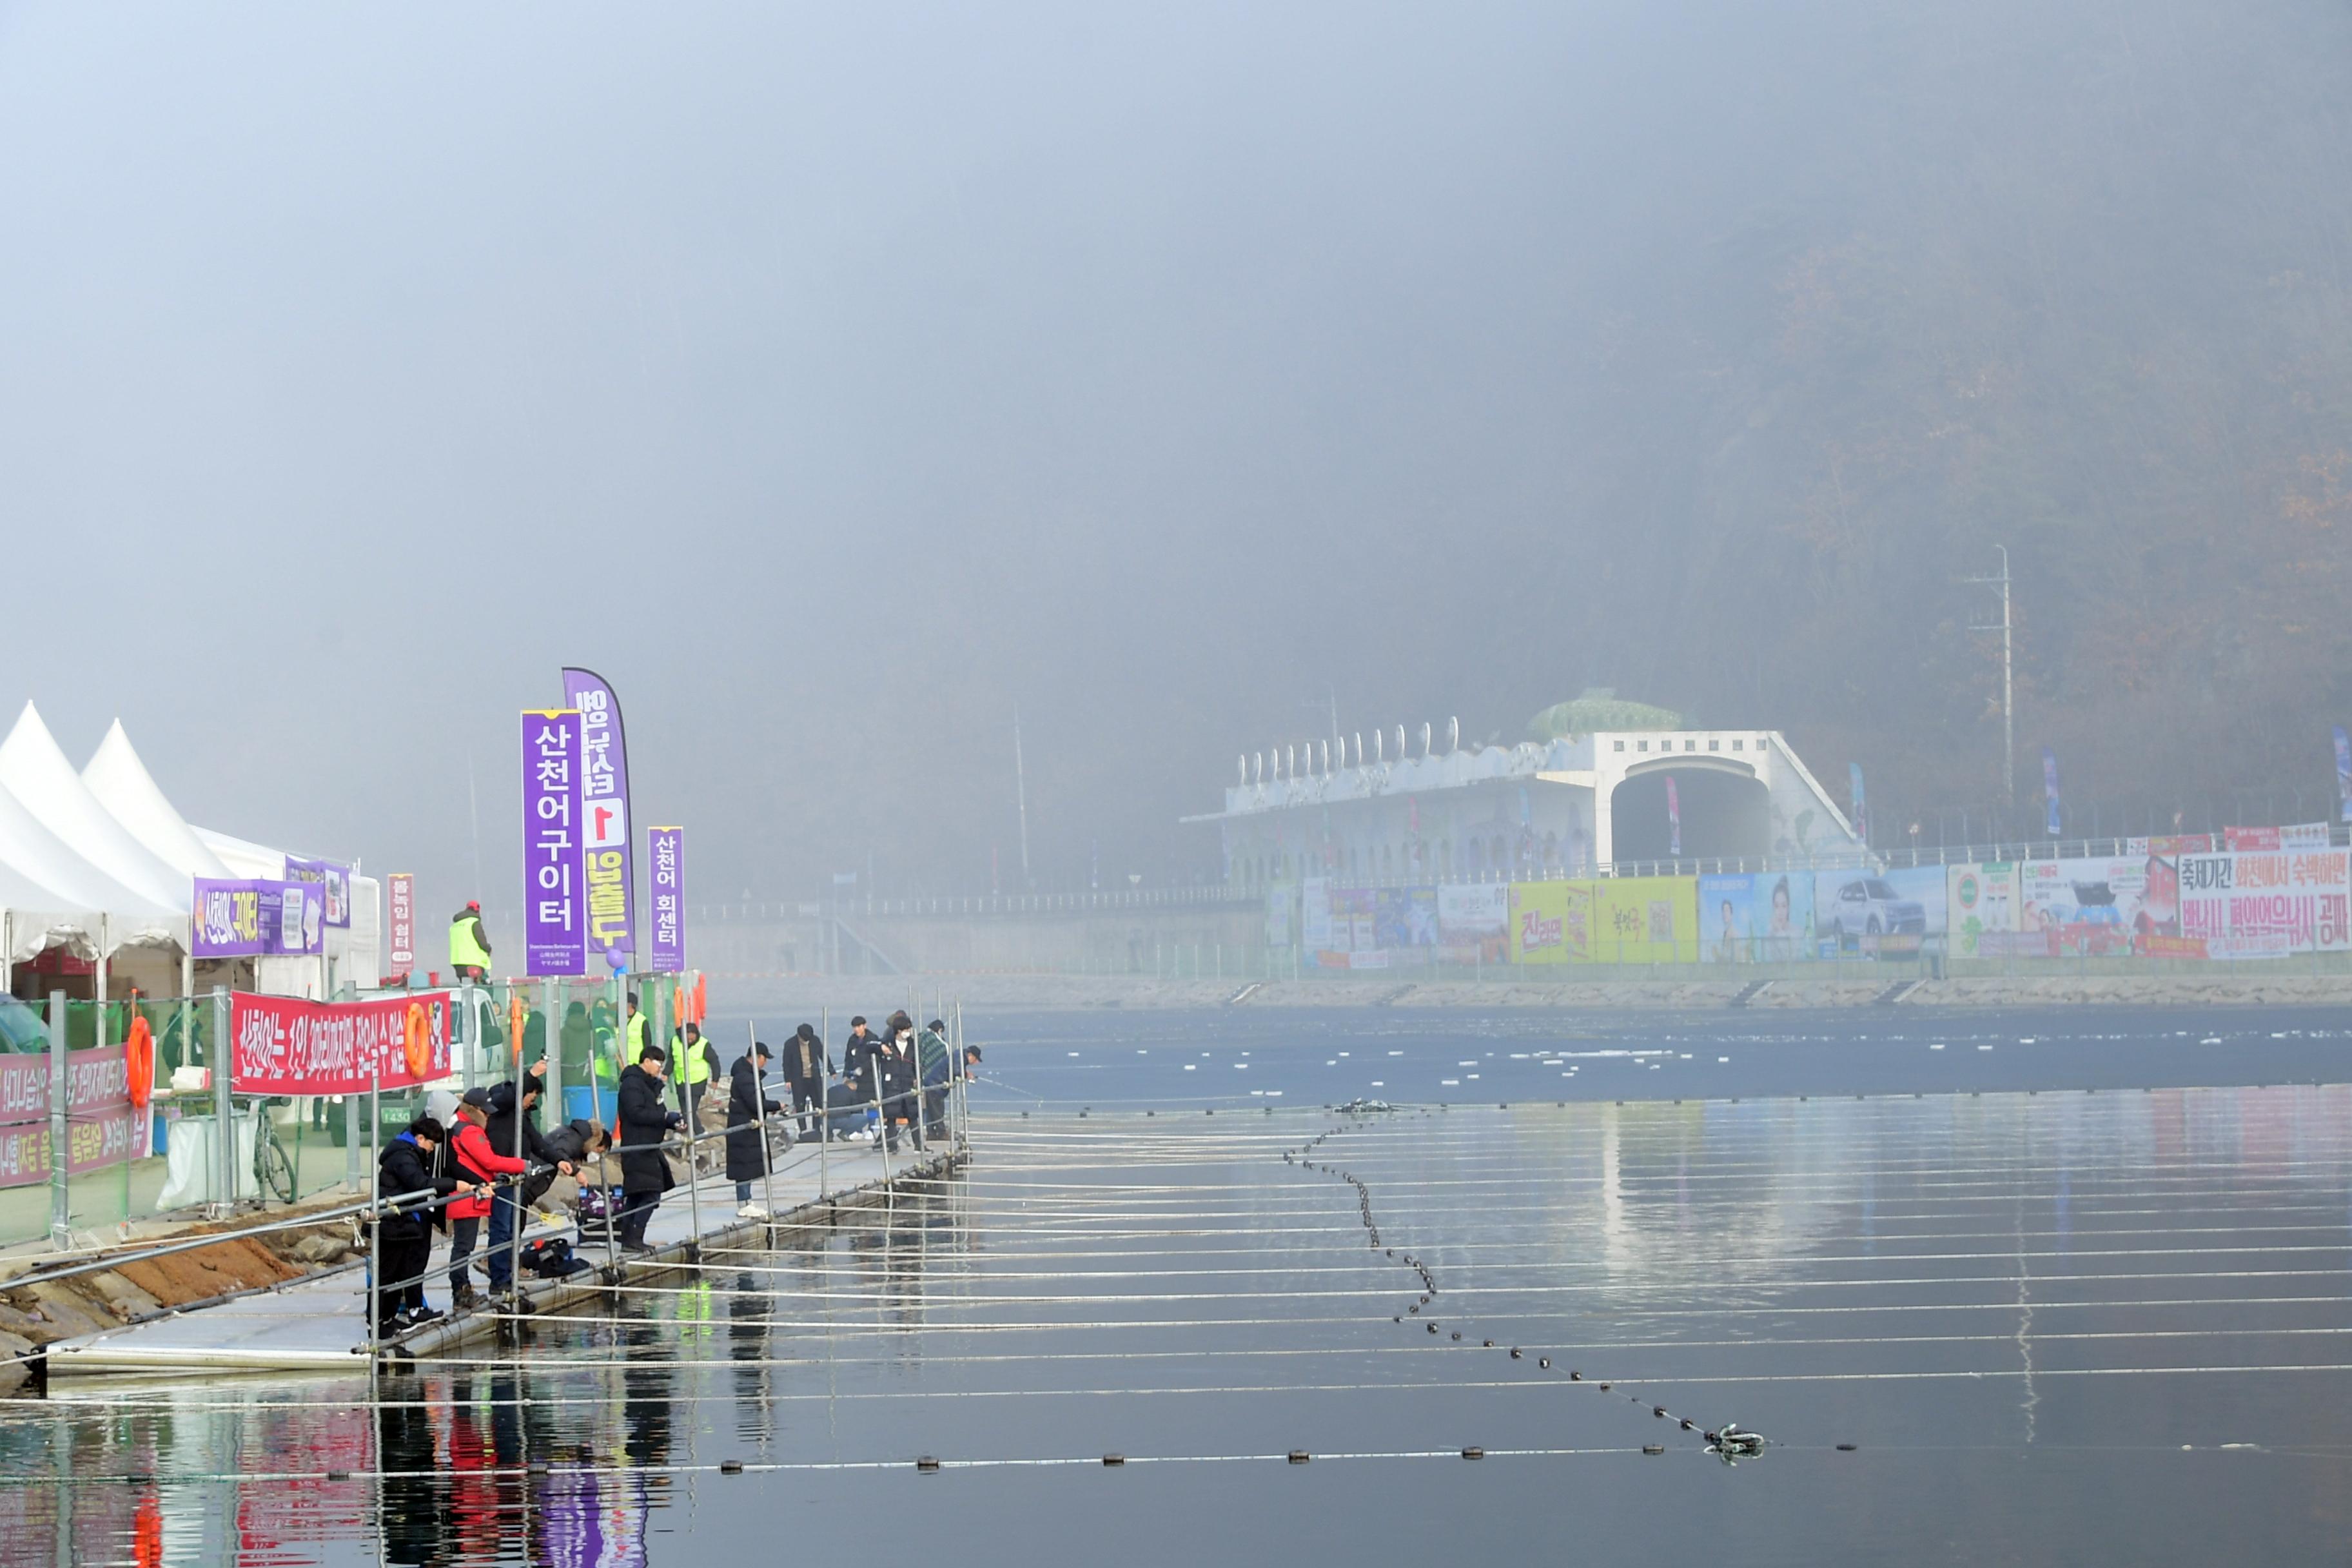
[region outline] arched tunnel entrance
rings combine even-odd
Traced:
[[[1769,854],[1770,836],[1769,791],[1755,776],[1715,766],[1685,764],[1657,767],[1626,778],[1612,795],[1612,853],[1617,861],[1674,859],[1666,784],[1671,777],[1678,798],[1681,859],[1759,858]]]

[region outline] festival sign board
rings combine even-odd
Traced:
[[[586,948],[591,957],[601,957],[614,973],[629,969],[635,942],[630,800],[625,727],[616,697],[604,679],[583,668],[564,668],[564,705],[581,715],[580,825],[587,902]]]
[[[1307,878],[1301,880],[1301,944],[1307,951],[1329,950],[1332,945],[1331,909],[1327,881],[1319,878]]]
[[[66,1058],[68,1129],[68,1172],[78,1173],[152,1153],[152,1116],[130,1105],[126,1047],[115,1046],[70,1051]],[[49,1115],[50,1058],[45,1054],[0,1054],[0,1189],[49,1181],[52,1154]]]
[[[323,951],[324,890],[320,884],[266,879],[221,879],[194,878],[190,954],[194,959],[318,954]]]
[[[582,838],[579,830],[582,714],[576,710],[525,710],[521,717],[522,812],[526,971],[534,976],[579,975],[586,972],[587,926]]]
[[[1948,951],[1954,958],[1968,959],[2018,955],[2021,889],[2019,866],[2013,862],[1959,863],[1946,867]]]
[[[2352,943],[2347,904],[2352,903],[2352,851],[2334,848],[2183,856],[2179,865],[2180,955],[2228,960],[2281,957],[2298,952],[2346,951]]]
[[[1510,886],[1503,883],[1443,884],[1436,889],[1438,942],[1442,958],[1447,963],[1503,962],[1507,946],[1506,933],[1511,922]]]
[[[651,914],[650,968],[657,973],[680,973],[684,970],[683,828],[677,826],[648,828],[648,856],[650,867]]]
[[[1696,892],[1702,942],[1701,960],[1709,963],[1780,963],[1812,957],[1811,924],[1814,876],[1803,871],[1781,873],[1709,874],[1698,878]]]
[[[2165,944],[2180,935],[2178,862],[2159,855],[2128,855],[2021,862],[2020,868],[2018,931],[2041,939],[2038,944],[2020,944],[2010,951],[2023,956],[2087,956],[2132,952],[2160,956],[2182,956],[2178,952],[2167,952]]]
[[[387,881],[389,918],[389,960],[393,975],[405,977],[415,969],[415,912],[414,878],[412,874],[399,873],[391,875]]]
[[[1832,957],[1850,952],[1866,957],[1906,957],[1917,954],[1930,937],[1941,937],[1946,930],[1947,869],[1942,865],[1815,872],[1813,922],[1822,954]]]
[[[351,923],[351,897],[352,871],[350,867],[332,861],[300,858],[289,856],[285,860],[287,880],[315,884],[322,889],[324,924],[340,929],[348,929]]]
[[[239,992],[230,996],[231,1086],[236,1093],[264,1095],[344,1095],[410,1088],[446,1076],[450,1071],[450,999],[446,993],[415,993],[352,1002],[325,1002]],[[408,1047],[412,1029],[419,1033],[424,1072],[413,1071]]]
[[[1696,877],[1639,877],[1603,879],[1590,884],[1593,890],[1594,924],[1590,961],[1617,963],[1697,962],[1699,946]]]
[[[1592,934],[1594,883],[1587,881],[1545,881],[1508,885],[1507,958],[1514,963],[1544,964],[1588,961]]]

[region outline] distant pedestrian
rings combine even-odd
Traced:
[[[751,1050],[730,1068],[726,1147],[726,1174],[734,1184],[741,1218],[768,1217],[768,1211],[752,1201],[751,1184],[768,1173],[768,1153],[762,1136],[764,1118],[782,1116],[782,1105],[765,1098],[763,1076],[771,1057],[767,1046],[755,1041]]]
[[[390,1337],[443,1316],[425,1302],[424,1282],[430,1262],[432,1230],[442,1218],[438,1202],[381,1215],[376,1222],[379,1254],[373,1309],[377,1337]],[[442,1199],[472,1192],[470,1184],[434,1172],[432,1164],[446,1136],[440,1121],[429,1116],[419,1116],[386,1144],[380,1155],[375,1191],[378,1199],[386,1201],[425,1191]]]
[[[659,1047],[647,1046],[639,1060],[623,1072],[618,1088],[620,1152],[625,1196],[619,1229],[619,1244],[628,1252],[646,1252],[646,1231],[656,1207],[675,1182],[662,1144],[673,1131],[684,1128],[684,1117],[667,1108],[663,1093],[667,1058]]]

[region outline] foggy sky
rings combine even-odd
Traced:
[[[0,4],[0,470],[16,593],[0,700],[36,700],[78,764],[118,714],[168,794],[203,825],[416,873],[428,915],[468,896],[515,902],[516,710],[554,700],[565,662],[609,676],[630,724],[638,821],[689,825],[697,899],[801,896],[873,853],[889,890],[980,891],[994,845],[1013,881],[1012,715],[1023,712],[1039,880],[1069,887],[1099,840],[1105,881],[1190,875],[1215,858],[1174,816],[1214,808],[1236,752],[1321,732],[1327,687],[1347,731],[1459,715],[1479,739],[1595,680],[1738,723],[1790,723],[1769,658],[1711,683],[1725,657],[1685,631],[1738,605],[1687,573],[1697,471],[1739,427],[1608,469],[1634,401],[1668,414],[1744,373],[1704,279],[1748,248],[1763,297],[1798,226],[1851,226],[2015,153],[1967,113],[1971,82],[2054,102],[2131,9],[1933,9],[1897,27],[1868,5],[1585,5],[162,6]],[[1621,368],[1626,335],[1710,340],[1687,378],[1651,384]],[[1887,152],[1887,129],[1942,116],[1951,162],[1926,179]],[[2179,25],[2135,58],[2181,63],[2204,46]],[[478,784],[484,886],[475,889],[467,769]]]

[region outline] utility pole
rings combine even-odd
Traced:
[[[1969,631],[1988,634],[1999,632],[2001,641],[2002,688],[2001,703],[2004,731],[2004,762],[2003,790],[2004,805],[2013,807],[2015,801],[2013,674],[2013,643],[2010,564],[2006,545],[1995,545],[2002,559],[1999,575],[1967,578],[1967,583],[1997,588],[2000,598],[2000,618],[1997,624],[1970,624]]]
[[[1016,798],[1019,821],[1019,834],[1022,876],[1024,891],[1032,886],[1025,807],[1025,771],[1024,763],[1019,711],[1016,704],[1014,718],[1014,741],[1016,769]]]

